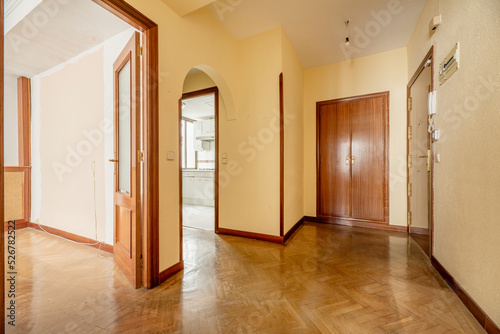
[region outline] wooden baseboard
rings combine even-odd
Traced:
[[[411,230],[411,234],[413,234],[424,235],[429,236],[429,229],[427,228],[425,228],[411,227],[410,232]]]
[[[101,250],[113,254],[113,246],[105,243],[95,245],[91,245],[98,243],[98,241],[88,238],[77,235],[64,231],[54,228],[46,226],[33,223],[29,222],[28,227],[38,230],[42,230],[42,229],[51,234],[70,240],[75,242],[89,244],[87,245]]]
[[[18,230],[30,227],[29,226],[29,221],[27,220],[15,220],[16,231],[17,230]],[[4,222],[4,231],[8,231],[8,229],[9,221],[5,221],[7,222]]]
[[[283,244],[284,240],[283,242],[284,237],[269,235],[250,232],[241,231],[229,229],[221,228],[219,227],[218,233],[220,234],[248,238],[253,239],[270,242],[279,244]]]
[[[304,222],[305,218],[306,217],[302,217],[288,232],[284,235],[283,239],[283,243],[287,241],[300,227]]]
[[[465,290],[461,287],[459,283],[455,281],[454,277],[446,270],[434,256],[431,257],[431,262],[434,267],[457,295],[464,304],[488,333],[491,334],[500,334],[500,329],[486,314]]]
[[[166,281],[166,280],[184,269],[184,261],[181,261],[176,264],[161,272],[160,273],[159,277],[160,281],[159,284],[160,284]]]
[[[379,223],[372,223],[363,221],[343,219],[328,217],[318,217],[306,216],[305,221],[311,222],[332,224],[345,226],[366,228],[369,229],[381,230],[397,232],[403,233],[407,233],[407,226],[402,226],[390,225],[383,223],[377,224]]]

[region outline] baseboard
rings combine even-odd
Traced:
[[[367,222],[363,221],[343,219],[327,217],[318,217],[306,216],[305,221],[311,222],[332,224],[353,227],[358,227],[370,229],[390,231],[403,233],[407,233],[407,226],[402,226],[390,225],[383,223],[379,223],[381,224]]]
[[[412,233],[410,234],[415,234],[429,236],[429,229],[427,228],[411,227],[410,232]]]
[[[86,245],[113,254],[113,246],[105,243],[95,245],[91,245],[98,243],[98,241],[88,238],[70,233],[65,231],[50,227],[29,222],[28,227],[38,230],[44,230],[49,233],[72,241],[80,243],[86,243],[90,245]]]
[[[305,221],[305,217],[302,217],[285,235],[283,238],[283,243],[287,241],[288,239],[292,237],[292,236],[299,228],[304,222]]]
[[[248,238],[253,239],[270,242],[279,244],[283,244],[284,240],[284,237],[269,235],[250,232],[241,231],[229,229],[221,228],[219,227],[218,233],[220,234]]]
[[[491,334],[500,334],[500,330],[498,326],[491,320],[481,308],[460,285],[454,278],[440,263],[433,255],[431,258],[431,262],[434,267],[457,295],[464,304],[488,333]]]
[[[160,281],[159,284],[163,283],[164,282],[169,278],[176,274],[184,269],[184,261],[181,261],[176,264],[161,272],[160,273],[159,277]]]
[[[16,231],[17,230],[18,230],[30,227],[29,226],[29,221],[27,220],[15,220]],[[4,222],[4,231],[8,231],[9,221],[5,221],[7,222]]]

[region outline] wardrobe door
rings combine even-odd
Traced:
[[[352,140],[352,156],[351,165],[352,171],[351,198],[352,218],[358,219],[385,222],[385,198],[384,194],[385,184],[385,163],[387,151],[385,153],[385,130],[386,126],[385,121],[385,97],[373,97],[371,98],[358,100],[350,103],[350,121]]]
[[[317,126],[318,136],[318,216],[341,217],[350,217],[350,144],[349,121],[349,102],[318,105],[318,112]]]

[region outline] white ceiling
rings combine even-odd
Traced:
[[[220,0],[207,6],[212,12],[231,33],[238,39],[243,39],[276,27],[282,26],[290,39],[304,67],[311,68],[378,53],[406,46],[424,6],[426,0],[230,0]],[[351,46],[346,49],[344,44],[346,35],[346,31],[344,23],[346,19],[350,20],[350,34]],[[376,13],[383,12],[390,15],[377,17]],[[363,40],[363,33],[368,37]]]
[[[90,0],[81,0],[61,1],[45,0],[36,7],[21,21],[14,26],[5,36],[5,75],[23,76],[31,77],[61,64],[98,45],[121,32],[131,28],[130,26]]]
[[[183,102],[184,105],[182,113],[184,117],[194,120],[204,120],[214,118],[215,110],[214,112],[215,101],[214,94],[206,95],[188,99],[184,99]]]

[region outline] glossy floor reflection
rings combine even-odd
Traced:
[[[74,244],[32,229],[18,230],[18,310],[16,328],[8,328],[8,333],[485,333],[480,326],[430,265],[429,260],[413,240],[396,234],[334,226],[306,223],[285,246],[228,236],[220,236],[208,231],[186,228],[184,232],[185,270],[153,290],[132,289],[125,278],[114,265],[111,256],[98,257],[96,249]]]

